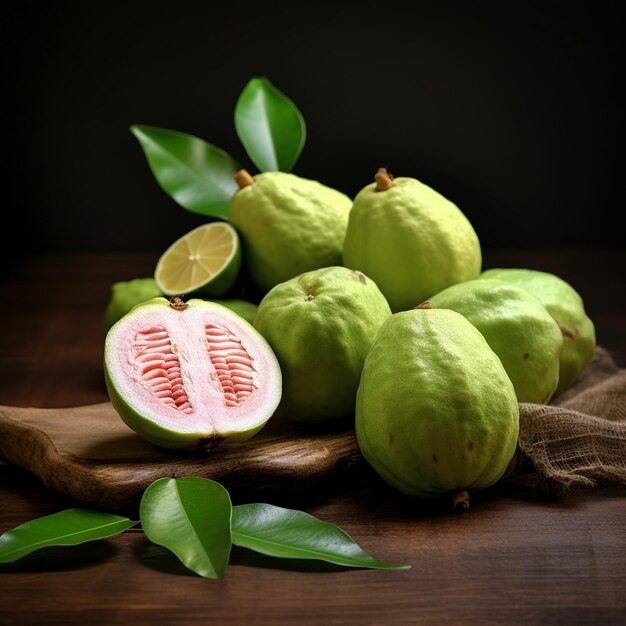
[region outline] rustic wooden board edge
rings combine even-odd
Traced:
[[[154,457],[120,460],[90,460],[59,451],[52,437],[32,424],[32,414],[66,420],[69,414],[83,415],[110,407],[109,402],[81,407],[48,409],[0,406],[0,459],[29,471],[40,479],[45,487],[80,504],[112,511],[136,509],[142,493],[151,482],[162,477],[198,476],[218,481],[228,489],[249,492],[272,493],[312,488],[331,476],[355,472],[366,463],[359,451],[353,430],[315,435],[269,432],[263,437],[258,436],[237,447],[213,450],[209,455],[182,455],[156,449]],[[31,423],[24,423],[27,417]]]

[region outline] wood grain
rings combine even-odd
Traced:
[[[142,493],[151,482],[162,477],[198,476],[218,481],[229,489],[259,493],[291,490],[322,481],[334,474],[354,470],[364,464],[352,429],[335,432],[309,432],[287,420],[273,419],[255,437],[236,447],[215,448],[207,454],[176,454],[152,445],[141,438],[125,425],[109,402],[81,407],[49,409],[0,406],[0,459],[27,469],[40,478],[45,486],[84,505],[116,512],[136,509]]]
[[[333,472],[328,480],[263,494],[264,501],[302,509],[344,529],[366,550],[382,561],[412,564],[411,570],[392,572],[341,569],[309,562],[282,562],[241,549],[235,550],[224,580],[212,582],[189,574],[172,555],[135,532],[73,548],[48,549],[16,563],[0,567],[0,625],[128,624],[154,626],[221,624],[325,626],[450,625],[502,625],[617,626],[626,622],[626,494],[622,488],[573,492],[565,500],[553,501],[519,486],[503,486],[477,495],[471,510],[461,516],[399,496],[369,475],[365,481],[341,483]],[[0,404],[51,409],[106,403],[108,399],[102,376],[102,316],[112,282],[151,274],[158,255],[90,254],[32,256],[19,260],[0,277],[0,289],[11,301],[0,309]],[[597,330],[598,342],[609,350],[621,367],[626,367],[626,251],[535,251],[485,252],[485,267],[528,267],[556,272],[574,285],[584,298]],[[45,487],[36,476],[11,464],[0,464],[0,533],[28,520],[76,505],[75,501]]]

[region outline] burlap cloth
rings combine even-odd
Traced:
[[[560,496],[572,488],[617,485],[626,485],[626,369],[620,369],[606,350],[598,346],[593,357],[574,386],[547,405],[520,403],[520,432],[517,452],[502,480],[513,480],[544,491],[551,495]]]

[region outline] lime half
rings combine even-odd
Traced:
[[[212,222],[195,228],[178,239],[163,253],[157,263],[154,278],[159,289],[167,296],[196,294],[217,297],[224,295],[234,283],[237,277],[241,262],[241,255],[239,239],[236,230],[227,222]]]

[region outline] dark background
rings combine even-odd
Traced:
[[[5,101],[10,107],[4,125],[5,215],[16,216],[17,226],[6,231],[4,251],[15,245],[21,252],[107,250],[160,251],[204,219],[179,207],[158,187],[128,126],[137,122],[188,132],[216,144],[254,171],[237,138],[232,115],[237,96],[251,77],[266,76],[298,105],[307,123],[308,140],[294,173],[326,183],[352,195],[371,181],[375,168],[384,163],[397,176],[415,176],[456,202],[474,224],[484,248],[623,247],[625,232],[615,225],[615,215],[623,213],[623,40],[616,2],[435,2],[395,3],[324,4],[262,2],[251,8],[242,3],[180,2],[108,3],[24,3],[3,9]]]

